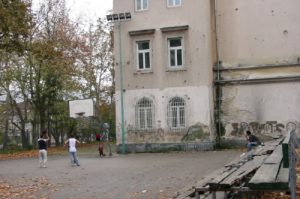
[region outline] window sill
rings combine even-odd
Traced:
[[[154,72],[151,70],[137,70],[133,73],[136,75],[141,74],[151,74]]]
[[[169,5],[166,7],[171,9],[174,8],[178,8],[182,7],[182,5],[178,5],[170,6]]]
[[[168,67],[166,70],[166,72],[170,72],[183,71],[187,71],[187,68],[185,67],[173,67],[175,68]]]
[[[140,13],[148,11],[150,9],[141,9],[139,10],[135,9],[136,14],[137,13]]]

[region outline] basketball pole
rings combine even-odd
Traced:
[[[124,116],[124,104],[123,83],[123,69],[122,56],[122,52],[121,35],[121,23],[119,20],[118,24],[119,42],[119,61],[120,79],[120,85],[121,109],[121,122],[122,140],[122,154],[124,154],[126,153],[125,144],[125,133]]]
[[[118,27],[119,53],[119,68],[120,88],[120,98],[121,120],[121,126],[122,146],[121,153],[124,154],[126,153],[125,134],[125,130],[124,111],[124,96],[123,75],[123,65],[122,50],[121,27],[121,23],[127,21],[131,20],[131,14],[130,12],[127,12],[123,13],[113,14],[107,15],[107,21],[117,23]]]

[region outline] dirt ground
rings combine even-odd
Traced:
[[[72,167],[70,164],[68,154],[58,155],[48,155],[48,161],[47,168],[39,168],[38,162],[37,158],[26,158],[14,160],[0,160],[0,198],[35,198],[44,199],[48,198],[55,199],[154,199],[162,199],[173,198],[180,189],[188,185],[192,186],[200,179],[219,167],[229,162],[241,154],[241,151],[228,150],[226,151],[194,152],[146,153],[121,155],[115,154],[111,157],[99,158],[97,153],[79,153],[78,155],[81,166]]]

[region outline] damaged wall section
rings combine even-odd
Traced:
[[[211,99],[209,92],[210,92],[208,87],[203,86],[201,87],[171,88],[165,89],[153,89],[131,90],[125,92],[125,113],[128,117],[125,118],[126,135],[126,143],[129,151],[140,151],[142,147],[147,151],[152,150],[161,150],[165,147],[171,147],[172,150],[176,144],[175,149],[179,147],[179,149],[186,149],[191,147],[187,147],[189,144],[194,143],[192,148],[213,149],[214,139],[214,131],[210,128],[211,120],[211,116],[210,109],[207,105]],[[181,128],[173,128],[170,126],[168,105],[169,105],[170,100],[175,97],[183,98],[185,103],[184,112],[184,123],[186,125]],[[153,120],[151,128],[147,129],[140,129],[137,119],[140,113],[136,111],[136,107],[140,99],[145,97],[153,101],[152,111],[151,111]],[[202,142],[203,146],[198,144]],[[116,128],[120,128],[119,124]],[[157,149],[153,146],[159,147]],[[119,133],[117,136],[121,136]],[[140,146],[137,149],[136,146]]]
[[[300,5],[300,1],[296,0],[290,0],[286,2],[279,0],[228,0],[228,1],[216,0],[216,13],[218,57],[218,64],[215,68],[215,72],[220,78],[215,80],[215,84],[221,88],[221,103],[217,108],[220,112],[220,119],[222,123],[222,135],[224,139],[245,140],[245,130],[251,130],[254,134],[258,134],[263,139],[268,139],[273,136],[284,134],[287,129],[297,129],[297,134],[300,135],[300,110],[299,106],[300,98],[300,47],[298,44],[300,32],[299,20],[300,16],[298,9]]]

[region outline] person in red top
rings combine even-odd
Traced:
[[[104,151],[104,147],[103,134],[96,134],[96,140],[99,141],[99,147],[98,145],[99,155],[100,157],[104,157],[105,156]]]
[[[99,149],[99,155],[100,157],[104,157],[105,156],[104,151],[104,143],[103,142],[99,142],[99,146],[98,151]]]
[[[96,136],[96,140],[99,141],[100,141],[101,137],[101,134],[97,133]]]

